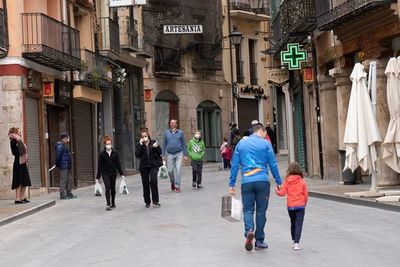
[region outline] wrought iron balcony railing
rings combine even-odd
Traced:
[[[298,35],[302,33],[308,33],[316,28],[316,17],[315,0],[285,0],[281,5],[280,9],[281,15],[281,23],[283,35]]]
[[[81,65],[80,58],[80,38],[79,31],[52,18],[42,13],[22,13],[22,28],[23,36],[22,56],[38,63],[60,70],[80,69]]]
[[[154,73],[157,74],[163,75],[178,76],[182,74],[182,67],[180,63],[181,55],[181,51],[178,49],[174,49],[163,47],[156,46],[154,49],[155,50],[154,65]]]
[[[179,65],[167,62],[162,63],[156,62],[155,63],[154,70],[155,74],[159,74],[168,75],[177,76],[182,74],[181,69],[182,69],[181,65]]]
[[[243,64],[243,61],[236,61],[236,74],[237,82],[241,84],[245,83],[244,82]]]
[[[5,14],[6,16],[4,9],[0,8],[0,53],[8,50],[7,43],[6,29],[5,20]]]
[[[194,62],[192,66],[193,71],[198,72],[210,72],[221,71],[222,69],[222,61],[220,61],[212,59],[199,59],[195,61]]]
[[[74,83],[80,84],[98,89],[111,89],[113,85],[112,82],[112,77],[111,70],[108,66],[107,62],[107,58],[101,55],[85,49],[81,51],[81,57],[82,61],[81,66],[81,70],[76,72],[74,79]]]
[[[253,85],[258,85],[257,65],[257,63],[250,63],[250,84]]]
[[[396,2],[392,0],[317,0],[316,3],[316,7],[318,19],[317,20],[318,29],[323,30],[332,30],[339,27],[348,22],[360,17],[367,16],[371,12],[377,11],[381,8],[390,7],[391,3]]]
[[[120,17],[119,19],[120,33],[120,42],[121,48],[129,50],[133,52],[135,52],[139,51],[138,40],[138,38],[137,21],[128,16],[129,17]]]
[[[100,37],[99,50],[104,51],[113,51],[113,52],[118,54],[120,51],[120,36],[119,27],[118,23],[114,22],[111,18],[107,17],[101,17],[103,18],[99,18],[99,23],[101,28]]]
[[[231,10],[236,10],[250,12],[257,14],[266,15],[270,15],[270,10],[268,5],[268,1],[250,0],[229,0],[231,5]]]
[[[197,59],[195,59],[192,66],[192,70],[195,72],[214,72],[222,70],[222,62],[221,60],[217,60],[220,55],[222,50],[221,45],[217,44],[209,43],[198,43],[196,49]]]

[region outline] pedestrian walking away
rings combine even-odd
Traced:
[[[72,160],[70,151],[68,146],[70,139],[68,134],[64,133],[60,135],[60,141],[56,143],[55,150],[56,148],[56,165],[60,172],[60,199],[72,199],[77,197],[72,193],[73,183],[73,179],[71,171],[72,167]]]
[[[300,167],[297,163],[290,163],[287,171],[286,178],[281,188],[275,188],[276,195],[283,196],[287,195],[287,207],[291,223],[291,237],[293,242],[292,247],[295,251],[301,249],[299,245],[302,231],[303,224],[305,213],[305,208],[307,204],[308,200],[308,193],[306,184],[303,178],[303,174]]]
[[[201,137],[201,133],[198,129],[194,135],[194,136],[189,142],[187,146],[188,154],[191,160],[192,171],[193,177],[192,183],[192,187],[195,188],[201,189],[202,187],[202,176],[203,160],[205,152],[205,144]]]
[[[232,151],[234,151],[237,145],[241,139],[240,131],[239,130],[236,123],[232,123],[231,126],[231,127],[228,133],[227,141],[229,146],[231,147]]]
[[[117,171],[121,176],[124,180],[124,174],[121,167],[120,157],[116,150],[113,149],[112,143],[112,138],[106,135],[103,140],[104,140],[105,149],[100,153],[98,161],[98,168],[96,178],[98,181],[102,177],[105,187],[105,193],[107,205],[105,209],[109,211],[116,208],[115,202],[116,192],[116,185]]]
[[[13,176],[11,189],[16,191],[16,195],[15,200],[15,204],[20,204],[29,203],[30,201],[26,199],[25,195],[26,187],[31,186],[31,183],[27,166],[28,159],[28,155],[27,148],[24,142],[22,141],[20,129],[14,127],[9,130],[8,137],[9,135],[11,151],[14,157],[13,170]]]
[[[158,184],[158,176],[157,178],[159,168],[163,165],[161,156],[162,154],[161,148],[159,144],[156,140],[151,139],[147,129],[141,131],[141,137],[139,143],[136,144],[136,149],[135,153],[136,157],[140,158],[140,164],[139,168],[141,176],[143,188],[143,196],[146,208],[149,208],[152,201],[154,207],[160,207],[159,199]]]
[[[275,153],[277,153],[277,144],[276,135],[274,131],[271,127],[270,122],[267,122],[266,126],[267,134],[269,137],[273,147]]]
[[[268,248],[265,238],[264,228],[266,223],[266,212],[268,207],[270,191],[270,184],[268,180],[268,169],[270,169],[277,185],[280,189],[281,182],[281,178],[279,173],[278,166],[272,146],[269,142],[265,140],[266,130],[263,126],[259,125],[253,127],[253,133],[250,137],[243,139],[239,142],[233,155],[232,166],[229,185],[229,190],[231,195],[235,195],[235,185],[239,168],[241,169],[242,178],[241,181],[241,191],[243,206],[244,227],[245,229],[244,233],[246,240],[245,245],[246,251],[251,251],[255,246],[255,249],[264,249]],[[256,223],[254,226],[254,212],[256,211],[255,221]],[[252,244],[255,237],[255,245]]]
[[[181,192],[181,176],[182,158],[187,159],[187,150],[186,143],[184,135],[182,131],[178,129],[178,122],[175,118],[170,121],[170,129],[164,133],[164,141],[162,150],[163,156],[167,162],[167,166],[171,184],[171,190],[177,192],[177,193]]]
[[[223,142],[220,148],[221,155],[223,159],[223,169],[226,170],[231,168],[231,164],[232,152],[231,148],[228,145],[227,138],[223,138]]]

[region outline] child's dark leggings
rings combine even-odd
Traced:
[[[294,243],[299,243],[300,241],[302,229],[305,213],[305,209],[299,209],[297,210],[290,210],[288,211],[291,223],[291,236]]]

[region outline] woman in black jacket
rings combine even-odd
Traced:
[[[135,153],[136,157],[140,158],[140,168],[139,168],[142,180],[143,188],[143,195],[146,208],[149,208],[151,203],[150,196],[151,191],[151,196],[154,207],[160,207],[158,189],[158,185],[157,176],[159,168],[162,164],[162,160],[161,156],[162,152],[160,147],[157,141],[151,140],[149,134],[147,130],[141,130],[141,139],[137,144]]]
[[[116,188],[116,184],[117,170],[124,180],[124,175],[121,166],[120,159],[118,154],[112,147],[112,140],[109,136],[105,136],[104,139],[105,149],[100,153],[98,163],[98,169],[96,179],[100,179],[101,176],[105,185],[107,206],[106,205],[106,210],[110,210],[116,207],[115,202]],[[111,203],[110,200],[110,193],[111,195]]]

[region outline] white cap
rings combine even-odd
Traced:
[[[255,125],[259,123],[258,120],[253,120],[251,123],[251,125]]]

